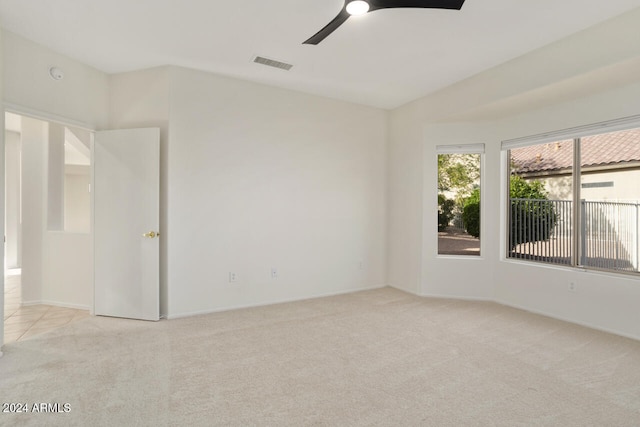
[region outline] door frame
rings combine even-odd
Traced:
[[[84,130],[90,132],[92,141],[96,129],[91,125],[61,116],[12,103],[4,102],[3,101],[0,120],[0,128],[2,132],[0,135],[0,196],[0,227],[3,237],[6,231],[4,222],[6,205],[5,182],[5,113],[11,113],[22,116],[26,116],[31,118]],[[5,252],[3,244],[0,250],[0,264],[3,274],[0,283],[0,358],[3,355],[2,350],[4,343],[4,303],[5,284],[4,275],[5,265],[4,258]],[[90,206],[91,218],[90,222],[91,226],[90,233],[93,247],[93,192],[92,190]],[[90,171],[92,186],[93,190],[93,161],[90,166]],[[93,284],[90,285],[91,300],[93,303]],[[91,304],[90,310],[90,314],[94,315],[94,304]]]

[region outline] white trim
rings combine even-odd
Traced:
[[[409,290],[403,288],[397,285],[391,284],[387,285],[387,286],[393,289],[410,294],[416,296],[420,297],[421,296],[419,293]]]
[[[506,257],[500,259],[500,262],[538,268],[542,268],[560,271],[573,272],[591,274],[602,276],[611,279],[624,279],[638,281],[640,277],[637,272],[631,272],[619,270],[614,270],[598,269],[590,267],[547,263],[533,260],[527,260],[516,258],[510,258]]]
[[[640,341],[640,336],[619,331],[615,329],[605,328],[586,322],[579,321],[549,313],[542,310],[537,310],[499,300],[494,300],[495,303],[508,307],[543,316],[567,323],[584,327],[605,333],[613,334],[619,336],[635,340],[636,341]]]
[[[539,144],[571,139],[599,134],[606,133],[640,127],[640,115],[636,115],[624,118],[617,119],[586,125],[534,135],[523,137],[502,141],[501,148],[502,151]]]
[[[449,295],[431,294],[414,294],[398,288],[393,288],[416,296],[430,299],[445,300],[467,301],[472,302],[482,302],[493,303],[502,306],[509,307],[530,313],[543,316],[567,323],[584,327],[605,333],[608,333],[623,337],[632,339],[637,341],[640,340],[640,336],[628,333],[622,332],[618,330],[609,328],[605,328],[586,322],[579,321],[549,313],[542,310],[536,310],[516,304],[510,303],[500,299],[495,298],[454,296]]]
[[[436,259],[451,260],[468,260],[487,261],[482,255],[482,240],[480,249],[481,253],[480,255],[464,254],[436,254]],[[482,229],[482,222],[481,224],[481,231]],[[482,217],[482,211],[481,214]]]
[[[480,166],[480,215],[480,236],[485,235],[486,234],[485,223],[487,205],[486,203],[482,203],[483,198],[482,193],[483,189],[486,188],[486,166],[485,143],[479,143],[477,144],[451,145],[437,145],[436,150],[437,154],[478,154]],[[433,246],[436,259],[442,259],[485,260],[484,256],[486,249],[486,242],[481,236],[480,240],[479,254],[458,255],[440,254],[438,244],[438,225],[436,221],[435,241]],[[423,232],[423,240],[428,238]],[[436,171],[438,170],[437,157],[436,159]],[[424,217],[424,210],[423,213],[423,224],[426,224]],[[425,246],[423,241],[422,247]],[[433,231],[430,235],[433,236]],[[437,202],[435,207],[437,209]]]
[[[2,151],[0,157],[2,161],[0,182],[2,182],[0,193],[0,216],[2,218],[0,226],[3,235],[6,236],[5,222],[6,194],[6,179],[5,175],[6,171],[6,147],[5,134],[6,130],[5,117],[5,113],[0,114],[0,125],[1,129],[0,138],[0,148]],[[5,327],[5,294],[6,284],[4,276],[6,267],[5,262],[5,244],[0,249],[0,267],[2,268],[3,276],[0,280],[0,347],[0,358],[3,356],[2,349],[5,342],[4,325]],[[2,96],[2,77],[0,74],[0,99]],[[2,38],[1,29],[0,30],[0,39]],[[0,51],[0,56],[2,55]]]
[[[465,301],[472,302],[483,302],[494,303],[498,304],[495,299],[488,297],[482,297],[462,296],[456,295],[434,294],[425,294],[421,294],[417,296],[430,299],[445,300]]]
[[[385,288],[388,285],[375,285],[377,286],[355,288],[346,290],[327,293],[316,294],[309,296],[305,296],[281,299],[277,300],[252,304],[245,304],[232,306],[222,307],[214,309],[191,312],[186,312],[174,314],[168,314],[165,319],[170,320],[202,315],[217,313],[249,308],[268,306],[287,303],[341,295],[354,293]]]
[[[466,144],[444,145],[436,145],[436,154],[485,154],[485,143],[477,143],[475,144]]]
[[[501,234],[500,261],[506,261],[510,262],[517,261],[517,258],[508,258],[507,251],[509,232],[508,216],[509,208],[509,186],[510,174],[508,162],[508,150],[539,144],[558,141],[566,141],[570,139],[573,145],[572,172],[573,181],[572,206],[577,206],[580,199],[581,186],[579,185],[581,176],[580,155],[580,138],[632,129],[640,127],[640,114],[628,117],[601,122],[525,137],[501,141],[501,202],[502,208],[500,216]],[[580,271],[599,271],[605,274],[613,274],[634,277],[638,276],[637,272],[627,272],[605,269],[595,269],[591,267],[579,265],[578,259],[580,244],[577,228],[573,234],[573,245],[571,249],[571,264],[559,266]],[[543,262],[531,260],[524,263],[542,266],[550,264]],[[577,224],[579,212],[575,208],[572,221]],[[506,180],[506,186],[502,180]]]
[[[32,118],[50,122],[53,122],[61,125],[73,127],[92,132],[96,131],[95,127],[89,124],[70,119],[66,117],[60,116],[12,103],[4,102],[3,104],[5,112],[9,112],[15,114],[27,116]]]
[[[80,310],[90,311],[90,307],[88,305],[74,304],[48,300],[36,300],[32,301],[28,301],[22,302],[21,306],[25,307],[27,306],[44,305],[48,305],[58,307],[75,309]]]
[[[502,261],[508,259],[507,255],[507,251],[509,235],[509,224],[510,196],[509,181],[510,179],[509,174],[510,168],[507,151],[500,151],[500,181],[499,198],[500,202],[499,217],[499,260]]]
[[[91,277],[91,300],[90,311],[91,315],[95,315],[95,260],[95,239],[93,235],[95,228],[95,166],[95,133],[91,133],[90,138],[90,216],[91,244],[91,252],[92,250],[91,259],[93,265]]]

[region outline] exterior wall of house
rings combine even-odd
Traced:
[[[572,200],[573,188],[573,180],[571,176],[560,176],[556,177],[534,178],[524,178],[529,181],[541,181],[544,183],[544,187],[548,194],[548,198],[554,200]]]
[[[636,169],[631,170],[611,171],[603,171],[595,173],[586,173],[582,175],[582,184],[605,184],[606,186],[581,187],[581,198],[590,201],[640,201],[640,188],[637,186],[640,181],[640,170]],[[568,176],[538,178],[544,183],[550,199],[559,200],[571,200],[572,196],[572,178]]]
[[[631,170],[611,172],[600,172],[596,174],[586,173],[582,175],[582,179],[581,198],[586,200],[595,201],[640,201],[640,189],[637,184],[640,183],[640,170]],[[584,184],[601,184],[603,183],[612,183],[612,187],[585,187]]]

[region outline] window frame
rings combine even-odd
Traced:
[[[510,221],[509,216],[510,208],[510,189],[511,161],[510,150],[564,140],[573,140],[572,191],[573,220],[574,224],[582,224],[581,211],[575,207],[580,206],[582,173],[581,168],[581,139],[592,136],[640,128],[640,115],[627,117],[581,126],[502,141],[501,145],[503,189],[503,209],[501,215],[501,228],[503,235],[501,242],[501,260],[511,262],[522,263],[550,268],[570,269],[581,271],[587,271],[638,278],[640,276],[639,272],[594,267],[580,264],[581,250],[581,238],[580,227],[576,226],[572,230],[571,264],[567,265],[509,257]]]
[[[468,144],[450,144],[436,145],[435,155],[436,175],[438,172],[438,156],[444,154],[479,154],[480,173],[480,246],[478,255],[468,255],[440,254],[439,250],[437,226],[436,220],[435,247],[435,254],[437,258],[463,259],[466,260],[480,260],[484,259],[485,247],[483,235],[485,235],[485,221],[482,219],[485,218],[485,209],[486,203],[483,203],[484,197],[482,193],[485,186],[485,143],[472,143]],[[438,186],[436,183],[436,196],[438,192]],[[436,211],[437,209],[437,199],[436,201]]]

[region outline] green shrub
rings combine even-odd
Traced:
[[[462,217],[463,222],[466,232],[474,237],[479,238],[480,236],[480,188],[475,188],[469,197],[465,199],[463,208]]]
[[[546,203],[548,197],[542,182],[538,181],[527,181],[516,175],[512,175],[510,181],[510,199],[531,199],[529,200],[511,201],[511,210],[510,241],[512,248],[519,244],[523,243],[548,240],[557,220],[554,206],[550,203]]]

